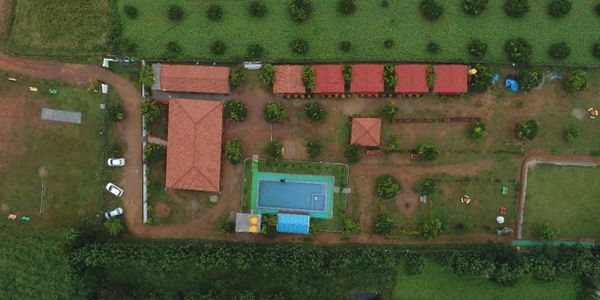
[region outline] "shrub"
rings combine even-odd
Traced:
[[[488,4],[489,0],[464,0],[463,4],[463,8],[466,14],[476,16],[482,13],[486,8]]]
[[[142,67],[140,71],[139,78],[140,83],[144,84],[146,87],[150,87],[153,85],[154,81],[154,76],[153,71],[151,65],[147,64]]]
[[[433,0],[422,0],[420,4],[421,9],[422,13],[426,19],[434,21],[440,18],[443,12],[443,8],[437,1]]]
[[[375,185],[375,194],[378,198],[383,199],[391,199],[395,197],[401,189],[401,185],[396,178],[388,174],[379,176],[376,180]]]
[[[381,116],[391,122],[394,121],[399,110],[398,106],[392,102],[387,102],[381,109]]]
[[[477,70],[476,74],[472,75],[468,83],[470,91],[478,93],[483,93],[487,91],[492,82],[493,75],[487,70],[487,68],[479,64],[478,64],[473,67]]]
[[[510,60],[515,63],[525,64],[529,62],[531,57],[532,51],[531,46],[525,39],[521,38],[518,38],[509,40],[505,43],[505,52]]]
[[[425,264],[425,261],[423,256],[424,255],[415,253],[411,253],[407,255],[406,259],[405,268],[405,272],[409,275],[416,275],[421,273],[424,268]]]
[[[307,90],[313,90],[315,87],[316,81],[316,77],[315,72],[313,67],[309,65],[310,66],[305,66],[304,71],[303,69],[302,79],[305,86]]]
[[[184,15],[184,11],[182,7],[177,5],[171,5],[168,9],[168,18],[172,21],[179,21],[183,19]]]
[[[114,103],[116,104],[109,105],[106,110],[107,116],[110,120],[115,122],[118,121],[122,120],[124,117],[124,111],[122,105],[118,103]]]
[[[343,70],[343,74],[344,80],[346,84],[350,84],[352,80],[353,71],[351,65],[344,65]]]
[[[600,16],[600,3],[597,3],[595,6],[595,10],[597,15]]]
[[[234,165],[238,164],[241,160],[243,151],[241,141],[237,140],[230,140],[226,142],[225,147],[225,154],[231,164]]]
[[[344,155],[347,160],[348,163],[355,163],[359,162],[360,158],[360,147],[357,145],[347,145],[344,150]]]
[[[312,102],[304,105],[304,114],[307,119],[310,123],[318,123],[322,121],[326,116],[327,114],[325,110],[321,104],[317,102]]]
[[[171,41],[167,43],[167,51],[166,56],[169,58],[174,58],[180,56],[182,52],[182,50],[178,43],[173,41]]]
[[[262,233],[268,238],[273,238],[277,233],[277,228],[276,230],[277,222],[277,215],[275,215],[263,214],[261,220],[261,233]]]
[[[352,45],[350,41],[342,41],[340,44],[340,49],[344,52],[349,52],[351,49]]]
[[[136,7],[132,5],[125,5],[123,8],[125,15],[131,19],[136,19],[138,15],[138,12],[137,7]]]
[[[292,19],[299,22],[304,21],[309,17],[312,11],[312,6],[309,0],[292,0],[290,4],[290,11]]]
[[[322,148],[322,144],[319,142],[315,140],[310,140],[312,141],[308,141],[305,146],[305,149],[309,158],[313,158],[313,159],[317,157],[321,154]]]
[[[519,81],[520,85],[520,89],[525,92],[533,90],[541,84],[543,76],[541,72],[533,70],[524,70],[521,75],[521,77]]]
[[[210,46],[210,49],[212,53],[216,55],[220,55],[224,54],[225,50],[226,50],[226,46],[224,42],[217,40],[218,41],[214,41]]]
[[[240,66],[235,66],[230,69],[229,81],[230,79],[230,85],[234,88],[239,86],[245,79],[245,73],[244,69]]]
[[[397,77],[395,69],[395,65],[390,64],[386,64],[384,67],[384,75],[383,73],[384,81],[384,85],[386,89],[390,90],[394,90],[395,87],[397,83]]]
[[[250,44],[247,49],[247,57],[251,59],[258,59],[262,57],[264,53],[264,48],[258,44],[254,43],[255,44]]]
[[[432,54],[436,54],[440,52],[441,48],[439,44],[435,42],[429,42],[426,47],[427,52],[431,53]]]
[[[473,138],[478,141],[479,141],[486,137],[487,135],[486,127],[484,123],[480,122],[476,122],[471,125],[470,129],[470,133]]]
[[[567,129],[564,136],[565,141],[569,142],[573,142],[580,137],[581,133],[581,128],[573,126],[568,128]]]
[[[221,230],[225,233],[231,233],[235,232],[235,222],[229,220],[225,220],[221,225]]]
[[[112,236],[115,237],[117,236],[125,230],[125,228],[120,219],[116,218],[112,218],[107,220],[104,222],[104,227],[107,232]]]
[[[389,5],[389,1],[385,0],[383,0],[380,5],[382,6],[380,7],[387,8]]]
[[[161,117],[162,113],[162,107],[154,101],[149,98],[143,102],[141,107],[141,111],[144,118],[144,120],[147,125],[152,123],[159,119]]]
[[[548,12],[550,16],[557,18],[563,17],[569,13],[572,7],[572,3],[568,0],[552,0],[549,4],[548,8]]]
[[[287,115],[284,109],[282,104],[279,102],[268,102],[264,109],[263,110],[263,116],[266,121],[270,123],[279,123],[283,121]]]
[[[555,240],[559,233],[559,230],[548,225],[549,224],[545,224],[539,229],[538,233],[539,237],[544,240]]]
[[[123,157],[123,151],[122,147],[120,143],[116,141],[109,141],[111,142],[107,143],[104,149],[103,153],[105,158],[116,157]]]
[[[347,237],[353,234],[358,234],[360,231],[360,225],[358,221],[354,219],[351,219],[345,218],[343,222],[343,226],[342,235],[343,237]]]
[[[165,152],[165,147],[161,145],[152,143],[147,143],[144,149],[145,162],[150,163],[152,163],[160,160],[164,158]]]
[[[420,230],[422,234],[426,239],[431,240],[435,239],[442,231],[442,223],[439,219],[432,217],[429,218],[429,219],[420,225]]]
[[[517,124],[516,123],[515,130],[518,138],[522,140],[533,140],[539,133],[540,129],[540,125],[538,121],[534,120],[528,120]]]
[[[599,59],[600,59],[600,43],[595,43],[592,47],[592,52],[593,56]]]
[[[246,105],[242,102],[238,100],[227,100],[224,104],[224,110],[225,114],[229,120],[235,123],[244,121],[246,118],[247,114],[247,110]]]
[[[552,58],[558,60],[563,60],[567,58],[570,54],[571,51],[569,46],[564,42],[560,42],[552,45],[549,50],[549,53]]]
[[[374,234],[385,236],[388,235],[392,233],[395,227],[395,223],[393,219],[387,215],[382,213],[376,217],[375,222]]]
[[[250,3],[249,10],[250,15],[260,18],[264,17],[267,13],[268,10],[266,4],[260,1],[254,1]]]
[[[574,92],[583,90],[587,85],[587,76],[586,72],[582,71],[577,71],[572,74],[569,77],[566,84],[569,89]]]
[[[474,58],[480,59],[480,58],[484,57],[487,52],[488,46],[488,45],[480,40],[473,40],[468,44],[467,49],[470,55]]]
[[[261,77],[261,81],[266,85],[272,85],[274,82],[275,76],[273,66],[272,64],[265,64],[262,68]]]
[[[356,8],[356,6],[354,2],[354,0],[339,0],[338,3],[338,11],[341,13],[345,15],[349,15],[355,12]]]
[[[386,39],[384,42],[384,48],[389,49],[393,48],[394,44],[394,40],[390,39]]]
[[[439,157],[440,153],[440,151],[435,145],[427,144],[422,144],[417,147],[416,152],[416,153],[421,159],[431,161],[435,160]]]
[[[223,10],[221,6],[217,4],[211,4],[207,10],[207,13],[206,11],[207,16],[210,20],[217,21],[221,19],[223,15]]]
[[[290,46],[293,52],[297,54],[305,54],[308,50],[308,42],[304,39],[294,39],[290,44]]]
[[[429,65],[427,68],[427,80],[429,89],[432,90],[434,86],[436,77],[435,69],[433,65]]]
[[[266,150],[268,157],[272,159],[281,159],[283,154],[283,146],[281,142],[275,140],[267,143]]]
[[[434,194],[438,191],[438,187],[437,182],[432,179],[425,179],[416,183],[413,189],[414,192],[419,194],[420,195],[432,196]]]
[[[386,145],[384,148],[384,152],[387,153],[391,153],[400,152],[401,148],[401,146],[399,138],[395,136],[390,136],[392,137],[387,138]]]
[[[507,15],[511,16],[516,18],[524,16],[529,10],[530,8],[529,4],[527,0],[506,0],[505,4],[504,5],[504,9]]]

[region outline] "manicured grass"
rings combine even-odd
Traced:
[[[600,169],[584,167],[565,167],[549,165],[539,165],[529,170],[527,192],[524,215],[523,234],[525,238],[537,238],[537,231],[544,223],[560,230],[559,238],[570,239],[589,238],[600,239],[600,232],[596,224],[600,209],[598,205],[598,196],[600,192]]]
[[[93,54],[101,54],[106,50],[107,38],[109,31],[109,16],[112,4],[112,0],[82,0],[78,1],[64,0],[21,0],[16,2],[15,11],[15,20],[9,42],[9,51],[15,54],[70,57],[78,57]]]
[[[552,282],[544,282],[527,279],[512,287],[505,287],[473,275],[456,275],[449,271],[444,269],[432,260],[427,259],[424,270],[420,275],[407,276],[402,265],[398,270],[395,291],[395,299],[462,299],[467,300],[474,299],[575,299],[579,284],[577,278],[565,275]]]
[[[164,57],[167,43],[175,40],[181,47],[184,53],[179,59],[213,61],[239,61],[246,56],[248,44],[257,43],[264,47],[266,51],[264,59],[270,61],[376,61],[380,60],[415,61],[472,61],[466,49],[471,39],[479,39],[490,45],[484,61],[507,62],[503,47],[507,40],[521,36],[528,40],[533,48],[533,63],[552,64],[599,65],[600,60],[593,58],[591,51],[592,44],[598,41],[600,18],[593,12],[591,1],[573,1],[573,8],[567,16],[557,19],[547,15],[547,0],[530,0],[531,10],[525,17],[517,19],[506,16],[502,6],[505,1],[491,1],[486,11],[478,17],[467,16],[462,9],[462,0],[443,1],[444,13],[438,21],[431,22],[422,17],[419,7],[419,0],[403,1],[389,1],[388,8],[383,8],[380,1],[357,1],[357,12],[350,16],[343,16],[337,11],[336,2],[328,0],[312,0],[313,12],[307,21],[298,24],[291,19],[289,11],[289,1],[271,0],[262,1],[269,7],[267,16],[259,19],[251,16],[248,12],[249,1],[180,1],[170,2],[147,0],[119,0],[118,4],[124,27],[124,36],[136,44],[140,56],[154,59]],[[550,45],[564,40],[571,48],[571,56],[563,62],[553,61],[548,55]],[[181,5],[186,15],[178,24],[167,19],[167,8],[174,3]],[[294,54],[288,44],[297,37],[308,40],[309,52],[303,55]],[[208,6],[217,2],[223,7],[223,18],[218,21],[211,21],[205,16]],[[224,41],[227,48],[224,55],[213,55],[208,47],[216,40]],[[123,5],[136,5],[140,15],[135,19],[128,19],[123,12]],[[425,46],[430,42],[437,42],[442,50],[437,54],[428,54]],[[352,42],[352,50],[345,52],[340,51],[340,43],[345,40]],[[385,39],[392,39],[396,42],[393,48],[387,49],[383,46]]]

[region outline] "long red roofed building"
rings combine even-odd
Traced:
[[[353,64],[352,67],[352,79],[350,88],[350,92],[359,94],[368,95],[383,93],[384,91],[384,81],[383,79],[384,65],[378,64]]]
[[[277,94],[288,95],[301,95],[306,93],[306,89],[302,80],[302,76],[304,68],[304,66],[300,65],[277,65],[273,67],[275,75],[273,86],[273,93]]]
[[[345,91],[345,84],[343,74],[343,65],[314,65],[313,67],[315,71],[316,81],[315,88],[313,92],[315,93],[327,95],[334,95],[343,94]]]
[[[427,73],[428,65],[422,64],[402,64],[400,65],[396,65],[395,69],[397,77],[397,83],[395,87],[395,92],[406,95],[418,95],[430,92],[429,91],[427,77]]]
[[[155,64],[153,68],[155,79],[155,83],[152,89],[168,92],[207,93],[208,94],[229,94],[229,77],[230,67],[220,66],[185,65]]]
[[[170,188],[211,192],[218,192],[220,188],[221,158],[221,149],[223,125],[223,103],[218,101],[171,99],[169,103],[169,117],[166,175],[166,187]]]
[[[371,147],[376,147],[380,146],[381,130],[381,118],[352,118],[351,139],[351,144],[356,145]]]
[[[434,65],[435,75],[435,79],[433,92],[440,95],[459,95],[468,92],[468,65],[459,65],[455,64],[453,65]]]

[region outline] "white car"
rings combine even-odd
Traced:
[[[125,159],[123,158],[109,158],[107,162],[108,164],[108,166],[115,166],[120,167],[125,165]]]
[[[107,191],[118,197],[120,197],[123,195],[124,191],[123,189],[112,183],[108,183],[106,186]]]
[[[122,215],[124,211],[123,212],[123,208],[119,207],[105,213],[104,215],[106,219],[109,219],[118,216]]]

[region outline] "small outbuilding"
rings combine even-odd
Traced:
[[[306,89],[303,82],[302,77],[304,69],[304,66],[300,65],[277,65],[273,67],[275,75],[273,86],[273,93],[288,96],[293,96],[302,95],[306,93]]]
[[[424,64],[399,64],[401,65],[396,65],[395,69],[397,77],[397,83],[395,87],[395,92],[400,94],[407,95],[421,95],[429,92],[429,88],[427,78],[427,70],[429,66]]]
[[[435,79],[433,92],[440,95],[454,96],[466,93],[468,90],[468,65],[450,64],[447,65],[435,65],[434,69],[435,71]]]
[[[325,95],[337,95],[345,93],[345,83],[343,75],[343,65],[314,65],[313,67],[315,71],[316,80],[316,84],[313,93]]]
[[[374,96],[384,92],[384,81],[383,77],[384,69],[384,65],[378,64],[355,64],[351,66],[353,71],[350,89],[350,92],[365,96]]]
[[[278,214],[277,231],[281,233],[309,234],[310,229],[310,215],[285,214]]]
[[[199,93],[212,94],[229,94],[229,76],[230,68],[223,66],[184,65],[162,64],[155,64],[152,66],[155,80],[152,89],[167,92]]]
[[[236,213],[236,217],[235,230],[236,232],[247,233],[257,233],[261,232],[261,214],[243,213]]]
[[[351,144],[363,146],[368,147],[380,147],[381,131],[381,118],[352,118],[351,139]]]

